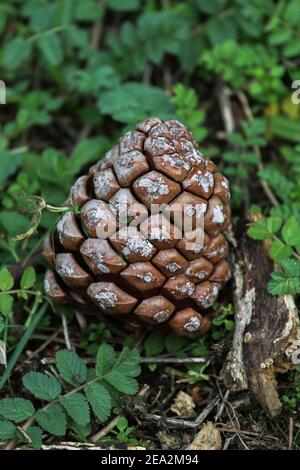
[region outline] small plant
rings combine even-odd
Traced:
[[[29,266],[23,272],[20,282],[20,288],[14,288],[15,281],[9,270],[4,266],[0,271],[0,335],[3,330],[6,322],[13,310],[14,298],[21,299],[27,301],[33,297],[33,302],[30,301],[29,314],[24,325],[25,329],[29,325],[39,305],[42,301],[43,296],[40,290],[36,284],[36,274],[34,268]]]
[[[128,421],[125,417],[121,417],[118,421],[116,425],[116,429],[111,432],[112,436],[116,438],[117,441],[123,444],[135,445],[139,444],[139,441],[131,436],[132,432],[133,432],[134,428],[128,425]]]
[[[95,356],[97,353],[99,345],[111,338],[111,333],[104,322],[100,322],[98,323],[91,323],[87,328],[85,332],[85,337],[80,343],[80,347],[84,349],[89,356]]]
[[[227,306],[222,308],[220,313],[212,319],[212,327],[211,336],[214,341],[218,340],[225,336],[230,332],[234,331],[233,308],[231,303]]]
[[[57,375],[35,372],[30,372],[24,375],[22,381],[24,388],[35,398],[34,402],[26,398],[5,398],[0,400],[0,441],[6,441],[14,438],[18,441],[25,442],[36,449],[41,447],[43,432],[57,436],[63,436],[69,431],[82,436],[88,436],[91,431],[90,426],[92,415],[103,424],[109,417],[114,406],[120,407],[122,396],[127,395],[134,395],[138,390],[138,384],[135,378],[140,374],[139,355],[137,349],[130,350],[125,347],[118,355],[110,345],[103,343],[98,350],[95,368],[87,368],[85,364],[76,353],[68,350],[61,350],[56,355],[56,363]],[[36,400],[47,403],[36,409]]]
[[[177,83],[174,88],[174,95],[171,99],[171,102],[175,104],[176,108],[176,113],[179,120],[185,123],[192,133],[195,138],[198,142],[202,142],[207,135],[208,131],[203,125],[206,117],[206,113],[203,109],[199,108],[198,101],[198,97],[194,89],[186,86],[180,83]]]
[[[289,407],[293,414],[297,414],[300,404],[300,366],[297,366],[293,385],[293,391],[291,395],[283,394],[282,399],[287,406]]]
[[[300,293],[300,221],[293,215],[286,218],[278,216],[274,216],[262,218],[249,226],[248,233],[251,237],[257,240],[270,240],[270,246],[268,252],[270,257],[277,262],[282,271],[276,271],[271,274],[271,278],[268,284],[268,291],[274,295],[283,295],[290,294],[295,295]]]

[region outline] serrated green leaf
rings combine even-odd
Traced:
[[[267,228],[265,219],[261,219],[261,220],[251,224],[247,232],[250,237],[256,240],[264,240],[270,237],[270,233]]]
[[[69,426],[74,433],[77,440],[81,441],[86,441],[87,437],[91,434],[92,430],[92,426],[90,421],[86,426],[81,426],[77,423],[75,421],[71,421],[69,424]]]
[[[20,285],[21,285],[21,289],[30,289],[35,283],[36,279],[36,275],[34,267],[28,266],[24,271],[21,278]]]
[[[268,292],[274,295],[295,295],[300,293],[300,277],[288,277],[283,273],[277,272],[271,273],[271,278],[268,284]]]
[[[285,260],[282,260],[280,264],[287,276],[298,277],[300,278],[300,263],[294,259],[289,259]]]
[[[289,257],[292,253],[292,249],[288,246],[283,243],[279,240],[274,240],[276,241],[273,241],[269,249],[269,254],[272,259],[276,261],[279,261]]]
[[[2,291],[6,291],[12,289],[14,285],[14,280],[12,275],[9,270],[5,267],[0,270],[0,290]]]
[[[158,115],[163,118],[169,118],[173,109],[169,99],[162,89],[155,87],[145,85],[141,83],[131,82],[130,83],[126,83],[114,88],[115,89],[102,92],[98,102],[98,106],[101,113],[110,115],[117,121],[132,125],[140,120],[144,119],[150,115]]]
[[[42,430],[37,426],[31,426],[26,430],[26,434],[28,435],[32,442],[29,444],[31,448],[38,449],[40,449],[42,445]]]
[[[113,370],[118,372],[119,374],[126,375],[131,377],[135,377],[139,375],[141,371],[139,363],[140,361],[140,357],[139,352],[136,348],[132,349],[128,348],[129,347],[124,347],[119,356],[114,366]]]
[[[86,426],[90,422],[90,418],[89,407],[86,399],[83,394],[79,393],[75,393],[68,395],[60,397],[59,400],[61,404],[65,409],[68,415],[77,423],[82,426]]]
[[[16,36],[16,37],[5,44],[3,55],[3,64],[7,69],[12,70],[16,69],[30,54],[32,47],[32,43],[29,41],[24,39],[20,36]]]
[[[59,404],[53,404],[48,408],[44,410],[39,410],[36,414],[36,420],[41,427],[46,431],[51,434],[58,436],[64,436],[66,432],[67,427],[67,423],[65,414],[61,405]]]
[[[25,444],[31,448],[36,449],[41,449],[42,443],[42,429],[37,426],[32,426],[27,429],[26,430],[26,435],[30,438],[31,442],[28,442],[28,440],[18,429],[16,437],[20,442]]]
[[[12,311],[13,304],[14,300],[13,296],[8,294],[2,293],[0,293],[0,313],[5,317],[9,315]]]
[[[122,393],[130,395],[135,395],[138,391],[138,382],[134,378],[121,374],[117,371],[116,370],[112,370],[105,375],[105,380]]]
[[[271,129],[272,134],[283,139],[293,142],[300,143],[300,127],[299,120],[294,120],[285,116],[277,115],[270,119]],[[299,46],[299,40],[298,43]]]
[[[300,226],[294,216],[291,216],[284,225],[282,229],[282,235],[285,242],[287,244],[292,246],[300,244]]]
[[[16,426],[12,423],[8,421],[6,421],[0,420],[0,441],[5,441],[9,439],[13,438],[16,432]]]
[[[29,419],[35,414],[35,410],[33,404],[28,400],[21,398],[5,398],[0,400],[0,416],[8,420],[15,421],[13,422],[19,423]]]
[[[278,232],[281,227],[282,223],[282,219],[279,217],[275,217],[268,217],[266,220],[266,227],[270,234],[274,234]]]
[[[70,384],[75,386],[84,383],[87,379],[87,368],[86,366],[76,353],[68,350],[62,350],[56,353],[56,366],[60,374],[65,381]]]
[[[87,399],[90,404],[95,415],[96,415],[100,422],[105,422],[110,415],[112,406],[111,398],[110,394],[104,385],[99,383],[93,383],[85,385],[84,389]]]
[[[29,372],[23,376],[22,381],[25,388],[31,392],[34,396],[43,400],[49,401],[53,401],[58,397],[61,392],[61,385],[55,377],[51,376],[38,372]]]
[[[54,34],[46,36],[41,36],[38,40],[37,44],[44,58],[50,65],[55,67],[61,64],[63,57],[63,50],[60,38],[57,34]]]
[[[114,350],[111,345],[107,344],[108,343],[103,343],[99,348],[97,353],[96,362],[96,375],[100,377],[103,377],[107,372],[111,370],[116,360],[116,355]]]

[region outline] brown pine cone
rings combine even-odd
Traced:
[[[202,156],[191,134],[184,125],[175,120],[163,121],[157,118],[150,118],[137,126],[135,130],[126,133],[115,146],[100,161],[90,168],[88,175],[82,176],[74,183],[67,201],[71,211],[65,213],[58,222],[56,232],[45,239],[43,254],[53,268],[46,273],[45,290],[49,298],[58,303],[69,303],[84,310],[91,309],[123,320],[128,325],[139,323],[156,326],[183,336],[193,337],[205,334],[210,326],[211,306],[217,300],[219,292],[230,276],[227,260],[228,245],[223,233],[230,225],[229,187],[227,179],[218,171],[215,164]],[[72,206],[80,206],[80,216],[72,212]]]

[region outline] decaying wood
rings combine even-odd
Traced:
[[[286,352],[289,346],[296,340],[298,315],[294,301],[291,296],[285,296],[279,297],[270,295],[267,291],[267,284],[274,267],[266,252],[266,245],[251,239],[244,234],[238,245],[232,233],[228,235],[232,245],[232,255],[231,264],[234,288],[234,302],[236,326],[231,350],[228,355],[221,374],[227,388],[233,391],[249,389],[264,409],[272,416],[276,416],[280,412],[282,405],[277,392],[276,376],[277,372],[284,372],[292,367],[292,363]]]

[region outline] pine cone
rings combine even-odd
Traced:
[[[124,320],[128,326],[138,323],[156,326],[183,336],[195,337],[206,333],[210,325],[212,306],[230,275],[227,260],[228,245],[223,233],[230,224],[229,188],[227,179],[218,171],[215,164],[202,156],[191,134],[184,125],[175,120],[163,121],[157,118],[151,118],[138,125],[135,130],[127,132],[113,148],[100,161],[90,168],[88,175],[80,177],[72,187],[66,205],[80,207],[80,217],[71,210],[65,213],[58,222],[56,232],[46,238],[42,252],[54,269],[46,272],[45,291],[49,298],[58,303],[69,303],[84,310],[91,309]]]

